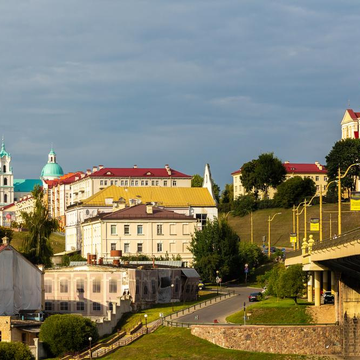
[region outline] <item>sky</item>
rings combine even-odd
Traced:
[[[162,0],[141,1],[103,0],[19,0],[0,2],[0,122],[7,149],[12,155],[14,178],[38,178],[52,145],[57,155],[57,160],[66,172],[82,170],[101,164],[107,167],[162,167],[166,164],[186,174],[203,174],[205,164],[210,163],[213,178],[221,187],[232,182],[231,172],[265,152],[273,152],[281,161],[300,162],[325,162],[325,157],[341,136],[340,123],[346,107],[360,112],[360,3],[355,0],[280,1],[256,0]]]

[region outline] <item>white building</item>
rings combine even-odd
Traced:
[[[3,138],[0,153],[0,206],[8,205],[14,202],[14,190],[13,171],[11,165],[11,154],[6,151],[4,139]]]

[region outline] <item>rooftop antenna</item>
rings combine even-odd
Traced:
[[[350,99],[348,99],[348,108],[350,108]]]

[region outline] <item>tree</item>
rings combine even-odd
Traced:
[[[260,155],[257,159],[244,164],[241,169],[241,181],[247,192],[254,191],[256,198],[259,191],[263,191],[265,199],[267,196],[269,186],[275,188],[279,185],[285,180],[286,170],[282,163],[278,158],[274,157],[273,153],[265,153]]]
[[[282,297],[293,298],[296,305],[297,303],[297,297],[302,295],[304,291],[304,285],[307,281],[307,277],[306,273],[302,269],[302,264],[295,264],[297,265],[292,265],[287,268],[280,276],[279,281],[280,294]]]
[[[313,180],[309,178],[304,179],[299,176],[296,176],[287,180],[278,186],[277,191],[274,198],[275,202],[281,207],[285,208],[289,208],[294,205],[298,204],[302,201],[307,197],[312,197],[316,192],[316,186]]]
[[[35,359],[30,350],[26,345],[20,342],[0,342],[0,359],[3,360],[33,360]]]
[[[258,245],[247,242],[240,242],[239,245],[239,255],[240,263],[243,264],[248,264],[249,273],[248,277],[254,274],[254,269],[263,264],[267,259],[267,258],[263,253]],[[241,273],[244,274],[244,272]]]
[[[41,326],[40,331],[40,340],[44,342],[45,345],[52,355],[57,356],[61,355],[67,352],[73,352],[83,350],[88,344],[88,338],[91,337],[94,344],[98,339],[98,332],[95,324],[90,319],[77,315],[63,314],[65,315],[53,315],[47,318]]]
[[[196,175],[193,175],[191,182],[191,187],[202,187],[203,185],[203,177],[198,174],[194,174]]]
[[[224,189],[221,194],[219,205],[219,211],[224,212],[228,212],[232,210],[233,198],[233,184],[226,184]]]
[[[336,142],[332,149],[326,157],[327,169],[328,176],[330,181],[335,180],[338,174],[338,168],[340,167],[342,175],[346,171],[349,166],[360,161],[359,157],[360,151],[360,139],[345,139]],[[353,166],[349,171],[347,175],[341,182],[342,189],[347,189],[348,191],[355,190],[355,177],[360,175],[360,166]]]
[[[3,237],[7,237],[8,239],[8,243],[10,243],[13,237],[13,230],[6,227],[1,227],[0,225],[0,242],[1,244],[1,240]]]
[[[215,282],[216,271],[219,271],[219,276],[226,280],[236,278],[238,274],[239,260],[239,247],[240,238],[232,229],[229,225],[225,217],[221,217],[220,219],[216,219],[212,222],[207,222],[207,223],[202,230],[196,230],[189,247],[194,257],[194,266],[201,276],[203,281],[208,281]]]
[[[21,216],[23,220],[24,226],[28,231],[28,235],[24,239],[22,247],[23,253],[29,260],[35,264],[43,264],[47,267],[51,267],[51,257],[53,253],[50,241],[49,239],[52,232],[56,231],[58,227],[58,223],[56,219],[50,219],[48,209],[44,204],[44,193],[40,186],[36,186],[32,192],[32,195],[34,199],[34,209],[31,213],[21,212]]]
[[[233,215],[242,217],[257,209],[257,203],[254,195],[253,194],[250,194],[246,195],[241,195],[237,197],[233,204]]]

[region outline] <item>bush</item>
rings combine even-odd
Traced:
[[[70,255],[64,255],[62,258],[61,266],[69,266],[71,261],[86,261],[87,259],[82,257],[80,254],[76,253],[69,256]]]
[[[255,198],[255,196],[251,194],[247,195],[242,195],[240,196],[234,201],[233,206],[233,214],[236,216],[246,216],[249,212],[254,211],[257,209],[257,204]]]
[[[72,352],[79,351],[85,348],[89,345],[88,337],[92,337],[94,344],[98,339],[98,334],[96,326],[90,319],[77,315],[70,315],[66,314],[64,315],[53,315],[46,319],[40,329],[40,339],[53,356],[58,356],[67,352]]]
[[[3,360],[33,360],[35,359],[30,350],[25,344],[18,342],[0,342],[0,359]]]
[[[278,206],[274,199],[262,199],[264,200],[259,200],[257,203],[257,208],[258,210],[263,209],[274,208],[278,207]]]

